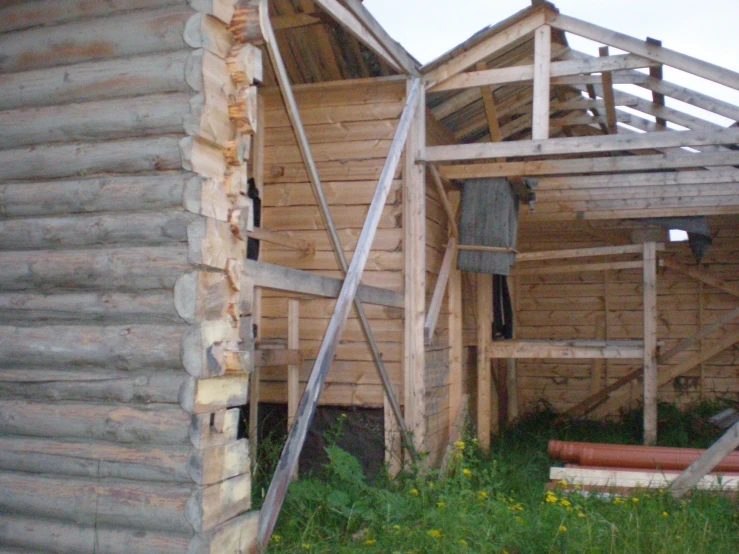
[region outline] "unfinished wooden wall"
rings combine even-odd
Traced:
[[[251,309],[249,279],[242,280],[238,263],[246,248],[241,236],[246,224],[244,140],[228,117],[229,95],[239,96],[239,85],[229,74],[240,67],[238,58],[228,67],[225,57],[237,51],[226,25],[233,14],[233,2],[157,0],[118,0],[111,2],[58,0],[5,3],[0,15],[0,345],[0,551],[72,553],[237,553],[246,548],[256,519],[250,515],[250,485],[248,443],[237,436],[240,405],[246,403],[251,325],[238,323]]]
[[[295,95],[335,223],[348,259],[352,256],[405,102],[405,79],[381,78],[295,86]],[[280,94],[275,89],[265,89],[265,166],[262,227],[312,242],[316,249],[312,254],[262,241],[260,261],[311,271],[337,278],[342,277],[308,181]],[[321,404],[382,408],[383,392],[374,362],[358,321],[352,310],[321,398]],[[362,281],[366,284],[398,291],[403,289],[401,174],[400,169],[386,204]],[[403,331],[403,310],[366,304],[365,309],[391,379],[403,396],[401,368]],[[300,349],[305,359],[299,372],[301,395],[336,301],[329,299],[301,298],[300,303]],[[287,337],[287,295],[263,290],[260,336],[263,340]],[[262,368],[260,398],[264,402],[286,402],[286,367]]]
[[[517,337],[531,339],[642,339],[642,269],[601,272],[590,272],[516,277],[518,300],[516,307]],[[567,410],[604,386],[613,382],[637,366],[638,361],[620,360],[518,360],[519,393],[522,411],[530,411],[541,398],[559,411]],[[659,323],[658,334],[663,353],[739,306],[738,298],[671,269],[660,269],[657,277]],[[628,244],[635,230],[633,225],[605,221],[559,224],[522,225],[519,249],[526,251]],[[736,398],[739,387],[739,370],[736,346],[697,367],[659,390],[659,399],[682,406],[705,399],[727,397]],[[736,215],[708,218],[715,243],[702,261],[701,271],[736,285],[739,266],[739,234]],[[739,326],[736,322],[724,327],[660,367],[661,373],[718,343],[727,334],[738,332]],[[611,415],[631,400],[634,407],[641,399],[641,384],[634,382],[621,402],[611,401],[594,413],[599,416]],[[693,267],[697,265],[687,243],[672,243],[658,256],[676,260]],[[541,225],[547,225],[547,232],[541,232]]]

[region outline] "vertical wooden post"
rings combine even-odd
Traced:
[[[551,45],[551,26],[544,25],[535,30],[534,81],[532,124],[532,140],[549,139],[550,81]]]
[[[604,100],[606,105],[606,111],[607,125],[609,134],[617,134],[618,132],[613,85],[612,75],[610,71],[603,71],[601,74],[603,93]],[[599,48],[599,55],[602,57],[609,57],[609,46],[604,46]]]
[[[652,242],[644,243],[643,260],[644,333],[644,392],[643,396],[644,410],[644,442],[648,445],[655,445],[657,438],[657,390],[658,386],[657,365],[657,305],[656,272],[657,267],[656,252],[656,244]]]
[[[300,398],[299,393],[299,370],[298,366],[292,365],[288,365],[287,370],[288,400],[288,432],[292,427]],[[288,299],[287,336],[287,348],[290,350],[299,350],[299,300],[295,299]]]
[[[485,453],[489,451],[492,427],[491,428],[493,413],[497,419],[497,406],[493,406],[492,365],[488,350],[492,337],[492,275],[477,273],[477,369],[478,373],[477,378],[478,398],[477,429],[479,444]]]
[[[417,451],[422,451],[425,439],[425,339],[424,335],[425,313],[425,235],[426,217],[425,194],[425,166],[415,162],[422,156],[425,145],[425,98],[422,94],[409,132],[405,150],[405,162],[403,176],[403,229],[405,304],[404,337],[404,354],[403,361],[406,427],[413,436],[413,442]]]
[[[450,275],[448,286],[448,296],[449,312],[448,316],[449,340],[449,418],[454,418],[458,412],[462,401],[463,389],[463,368],[462,359],[463,355],[462,280],[461,271],[456,268],[456,255]],[[449,194],[449,200],[455,213],[460,201],[460,193],[452,190]],[[452,236],[451,227],[448,234]]]
[[[519,412],[518,384],[517,375],[517,359],[507,359],[507,381],[508,403],[508,408],[507,421],[511,422],[518,418]],[[517,307],[519,288],[519,276],[508,277],[510,290],[510,294],[514,319],[514,332],[513,337],[515,338],[518,325]]]

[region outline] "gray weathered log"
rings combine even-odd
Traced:
[[[210,413],[218,410],[247,405],[248,399],[248,390],[249,378],[248,374],[230,374],[220,377],[205,379],[198,379],[190,378],[184,381],[180,389],[179,398],[180,404],[186,412],[195,414]]]
[[[153,292],[136,293],[75,292],[58,292],[49,294],[30,292],[0,293],[0,324],[35,323],[42,321],[47,325],[62,324],[73,322],[116,324],[163,324],[168,325],[182,323],[182,319],[175,310],[173,295],[169,289]]]
[[[51,473],[61,475],[92,478],[110,478],[131,479],[139,481],[157,481],[193,483],[189,467],[192,451],[188,445],[176,446],[126,446],[100,442],[78,441],[64,441],[56,439],[33,439],[18,437],[0,437],[0,469],[33,473]]]
[[[252,553],[255,545],[259,515],[259,511],[252,511],[231,520],[209,532],[196,534],[192,539],[185,554],[220,554],[234,552]]]
[[[204,84],[202,70],[203,50],[184,50],[136,57],[89,62],[60,67],[54,67],[20,73],[0,74],[0,109],[4,110],[107,99],[157,93],[202,91]]]
[[[105,16],[121,12],[138,9],[153,9],[171,5],[183,5],[187,0],[107,0],[103,2],[91,2],[87,0],[35,0],[37,1],[5,2],[6,6],[0,9],[0,32],[4,33],[44,25],[53,25],[85,18]]]
[[[32,437],[41,437],[102,440],[113,442],[143,444],[149,443],[160,444],[184,444],[189,442],[188,427],[191,418],[178,406],[161,405],[137,406],[68,403],[60,404],[45,402],[32,402],[21,400],[0,400],[0,427],[4,434]]]
[[[193,268],[187,260],[187,251],[184,245],[179,247],[152,247],[56,251],[28,251],[0,252],[0,291],[42,290],[46,292],[57,288],[76,288],[87,287],[105,290],[131,290],[172,289],[178,276]]]
[[[248,472],[219,483],[196,489],[192,496],[187,503],[185,510],[185,517],[196,532],[209,531],[228,520],[245,512],[251,508],[251,474]]]
[[[190,420],[189,435],[191,441],[195,448],[203,450],[211,447],[222,446],[237,440],[241,412],[240,408],[232,408],[214,413],[193,415]]]
[[[182,206],[184,191],[187,187],[195,188],[202,179],[189,173],[159,173],[155,175],[141,176],[133,175],[72,180],[0,184],[0,217],[48,216],[81,213],[153,211],[158,211]],[[188,185],[189,181],[194,181],[192,185]]]
[[[152,245],[163,245],[175,242],[184,243],[187,239],[187,226],[200,217],[180,209],[157,212],[134,213],[106,215],[73,215],[62,217],[5,220],[0,222],[0,249],[7,250],[61,249],[119,245],[137,246]]]
[[[0,151],[0,181],[30,180],[90,175],[97,173],[138,173],[154,171],[181,169],[182,165],[179,146],[179,136],[162,136],[150,138],[86,143],[69,143],[31,147]]]
[[[169,93],[98,101],[32,108],[24,108],[0,112],[0,149],[18,148],[22,146],[62,142],[77,142],[118,139],[185,132],[185,121],[199,119],[203,104],[191,103],[194,93]]]
[[[0,73],[18,72],[47,67],[73,64],[98,59],[115,58],[190,48],[185,42],[183,36],[186,23],[195,13],[189,6],[178,6],[155,10],[139,10],[94,20],[81,20],[47,28],[39,27],[0,35],[0,49],[3,53],[0,63]]]
[[[103,525],[82,525],[71,522],[35,517],[26,517],[0,513],[0,543],[17,547],[11,554],[37,554],[41,552],[60,554],[94,554],[104,552],[108,554],[181,554],[190,542],[189,533],[179,534],[128,527]]]
[[[137,403],[147,404],[154,403],[177,404],[179,400],[178,393],[188,376],[181,370],[161,371],[151,374],[133,374],[120,370],[92,369],[86,368],[82,370],[32,369],[0,369],[0,398],[55,401],[79,401]]]
[[[181,276],[174,285],[174,303],[177,314],[189,323],[195,323],[211,320],[223,320],[229,317],[229,311],[237,295],[225,273],[215,272],[195,271]],[[253,291],[253,286],[249,287],[247,279],[242,279],[242,299],[251,295],[248,291]],[[242,311],[246,302],[242,300]]]
[[[246,438],[220,446],[204,449],[192,449],[187,465],[188,471],[193,481],[199,484],[214,484],[250,471],[249,442]]]
[[[184,519],[184,508],[192,493],[192,487],[184,485],[144,483],[128,480],[99,479],[95,480],[11,472],[0,472],[0,510],[33,516],[48,517],[68,520],[83,524],[104,524],[188,533],[190,524]]]
[[[67,365],[84,366],[90,365],[131,371],[154,369],[180,369],[182,365],[180,357],[180,342],[185,331],[185,326],[81,326],[58,326],[20,327],[0,326],[0,363],[4,367],[58,367]]]

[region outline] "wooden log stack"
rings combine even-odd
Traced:
[[[257,122],[257,84],[262,75],[260,51],[243,40],[232,20],[250,20],[249,7],[240,8],[234,0],[114,0],[102,3],[82,0],[21,0],[0,6],[0,335],[0,547],[1,551],[224,554],[249,552],[253,546],[257,516],[251,509],[250,457],[247,438],[238,430],[253,362],[251,313],[253,286],[240,274],[251,219],[251,200],[246,197],[251,137]]]

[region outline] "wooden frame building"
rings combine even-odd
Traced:
[[[657,400],[680,403],[736,394],[738,328],[739,107],[663,80],[663,64],[739,90],[738,74],[663,47],[573,19],[543,1],[481,32],[425,67],[389,37],[358,0],[13,0],[0,5],[0,549],[8,552],[249,553],[268,540],[317,404],[383,409],[388,465],[397,469],[406,454],[437,467],[470,409],[483,448],[501,425],[545,400],[561,411],[606,416],[633,401],[645,402],[645,441],[655,441]],[[492,342],[491,276],[457,270],[457,252],[479,246],[460,243],[458,216],[463,180],[489,177],[537,179],[535,205],[522,207],[512,284],[516,339]],[[261,514],[251,510],[251,466],[259,401],[288,404],[290,435]],[[664,218],[705,217],[712,243],[697,266],[687,244],[667,242]],[[569,48],[567,33],[603,43],[599,58]],[[701,109],[706,118],[681,109],[685,103]]]

